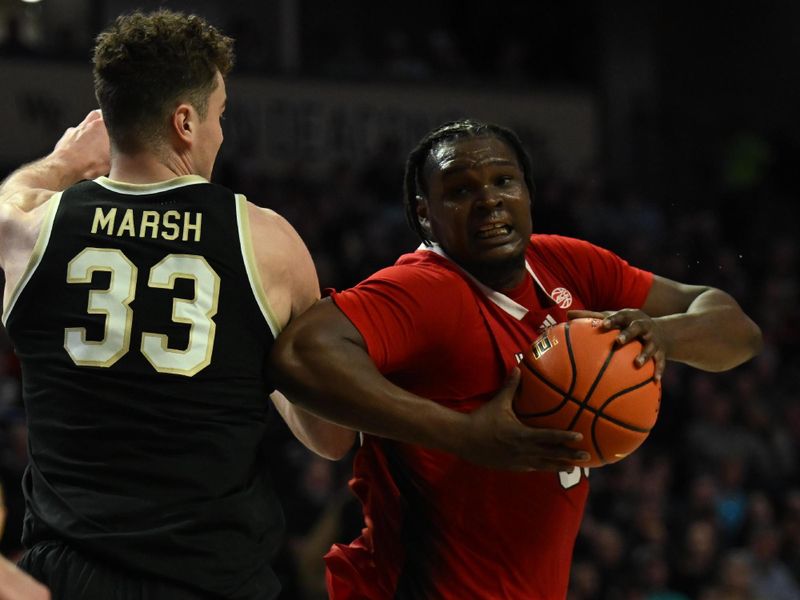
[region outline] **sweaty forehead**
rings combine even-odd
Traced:
[[[516,154],[512,148],[504,141],[495,137],[483,137],[446,140],[433,147],[426,162],[426,175],[430,176],[436,169],[444,175],[491,164],[511,164],[515,166],[519,166]]]

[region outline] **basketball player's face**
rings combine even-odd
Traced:
[[[195,159],[198,174],[210,180],[216,158],[223,140],[221,121],[225,109],[226,99],[226,89],[224,80],[218,71],[216,77],[217,85],[209,97],[206,117],[199,124],[198,140]]]
[[[425,165],[428,187],[427,197],[420,200],[418,212],[423,224],[429,226],[432,237],[449,256],[485,284],[500,290],[520,282],[525,273],[524,254],[532,229],[529,191],[515,153],[505,142],[492,136],[443,142],[433,148]]]

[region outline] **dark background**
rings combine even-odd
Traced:
[[[549,140],[527,135],[537,181],[534,229],[578,236],[613,249],[632,263],[680,281],[716,285],[731,293],[764,330],[766,348],[760,357],[726,374],[707,374],[671,363],[665,377],[662,415],[654,433],[639,452],[619,464],[591,472],[592,495],[576,550],[570,599],[800,598],[800,487],[797,464],[800,447],[800,361],[798,353],[798,166],[800,157],[799,3],[772,1],[756,3],[637,1],[499,2],[415,0],[404,2],[326,2],[310,0],[134,3],[111,0],[47,0],[33,5],[1,0],[0,60],[88,65],[93,35],[119,12],[162,5],[199,12],[237,39],[238,63],[231,81],[305,82],[446,91],[455,98],[477,91],[492,92],[500,105],[510,93],[571,93],[590,100],[598,116],[593,159],[577,172],[567,173],[544,152]],[[336,163],[325,173],[305,171],[302,162],[263,173],[243,155],[223,151],[214,178],[285,215],[304,237],[315,259],[323,286],[348,287],[417,245],[402,219],[401,188],[403,161],[409,150],[386,139],[357,163]],[[277,561],[286,585],[285,598],[320,598],[320,557],[333,541],[349,541],[360,531],[359,512],[345,489],[350,459],[334,464],[310,456],[274,421],[274,461],[289,523],[287,542]],[[0,340],[0,440],[3,479],[10,515],[1,550],[12,556],[19,552],[20,501],[17,479],[25,461],[25,431],[16,364],[8,342]],[[21,155],[4,167],[5,173],[34,156]],[[229,114],[226,126],[236,127],[236,114]],[[53,129],[52,142],[70,122]]]

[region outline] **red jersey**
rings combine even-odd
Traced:
[[[514,472],[483,468],[442,452],[366,435],[356,456],[351,487],[363,505],[366,526],[362,535],[350,545],[336,544],[326,556],[329,595],[333,600],[434,599],[558,599],[566,595],[572,553],[588,493],[587,469],[577,469],[571,474],[544,472]],[[567,309],[605,310],[642,307],[652,282],[652,274],[633,267],[612,253],[582,241],[553,235],[532,235],[525,262],[529,275],[520,286],[503,294],[484,286],[447,258],[437,246],[402,256],[394,266],[380,271],[354,288],[332,296],[335,303],[359,330],[376,365],[387,378],[409,391],[460,411],[469,412],[495,396],[517,362],[516,354],[538,336],[544,327],[566,320]]]

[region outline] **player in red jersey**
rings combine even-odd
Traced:
[[[532,235],[531,198],[534,189],[527,154],[516,136],[506,129],[469,120],[445,125],[427,135],[409,157],[406,172],[406,205],[411,224],[423,240],[422,247],[352,288],[318,304],[283,332],[273,355],[281,389],[302,406],[367,434],[355,460],[352,488],[363,504],[366,524],[363,535],[350,545],[337,545],[326,555],[329,594],[335,599],[462,599],[469,598],[548,599],[565,598],[572,552],[588,491],[588,470],[580,468],[580,456],[541,436],[566,433],[525,428],[513,417],[511,402],[516,377],[497,394],[516,366],[518,353],[546,326],[579,316],[602,315],[608,327],[620,329],[621,344],[639,337],[645,344],[638,361],[655,360],[658,377],[667,358],[712,371],[728,369],[752,357],[761,347],[760,331],[731,297],[718,289],[680,284],[635,268],[610,252],[583,241],[553,235]]]

